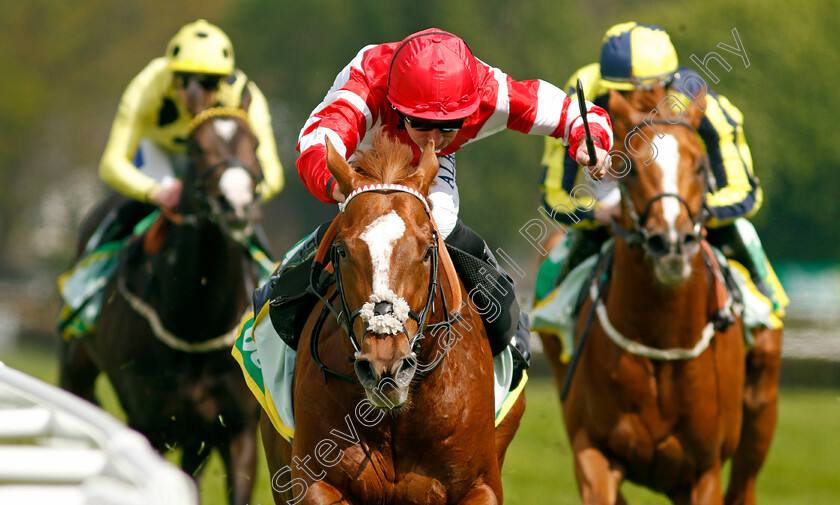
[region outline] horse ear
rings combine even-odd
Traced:
[[[334,147],[329,139],[326,139],[327,159],[327,166],[330,172],[335,178],[339,188],[344,196],[348,195],[356,188],[359,177],[342,155],[340,155]]]
[[[252,100],[252,96],[250,91],[246,85],[242,92],[240,100],[240,108],[243,110],[248,111]]]
[[[644,116],[639,110],[635,109],[627,99],[622,94],[615,90],[610,90],[608,105],[610,114],[614,127],[617,138],[624,139],[632,128],[640,123],[644,120]]]
[[[416,173],[420,179],[418,189],[422,195],[427,195],[439,169],[439,165],[435,150],[434,141],[430,139],[427,143],[420,158]]]

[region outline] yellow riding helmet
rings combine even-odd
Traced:
[[[203,19],[199,19],[182,27],[168,43],[165,56],[170,59],[169,68],[174,72],[182,72],[227,75],[233,74],[234,68],[234,54],[232,45],[226,34],[219,28]]]
[[[672,78],[678,67],[678,57],[668,34],[659,26],[638,24],[634,22],[616,24],[607,31],[602,43],[600,58],[600,68],[603,85],[608,88],[620,90],[631,90],[639,87],[643,88],[666,82]]]

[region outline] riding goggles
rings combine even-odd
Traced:
[[[188,88],[190,80],[194,80],[206,91],[212,91],[216,90],[223,76],[215,74],[187,73],[183,72],[179,72],[175,73],[177,86],[182,89]]]
[[[413,129],[422,132],[430,132],[428,131],[438,130],[442,133],[448,133],[459,130],[463,127],[466,118],[464,118],[453,120],[432,120],[408,116],[400,113],[401,118]]]

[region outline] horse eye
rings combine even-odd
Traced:
[[[429,246],[427,249],[423,258],[423,262],[426,262],[430,260],[434,247],[435,246]]]
[[[338,255],[341,259],[346,259],[347,257],[347,252],[344,246],[342,245],[337,245],[336,247],[336,251]]]
[[[625,163],[622,168],[622,170],[629,179],[633,179],[637,178],[638,174],[636,169],[635,164],[631,163],[629,164]]]

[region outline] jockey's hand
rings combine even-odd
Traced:
[[[332,196],[332,198],[338,202],[344,202],[346,198],[344,194],[341,191],[338,184],[335,184],[333,188],[331,196]]]
[[[593,178],[600,179],[605,176],[608,165],[610,159],[607,151],[599,147],[596,142],[595,148],[597,160],[593,165],[590,160],[585,142],[581,141],[575,157],[576,161],[581,165],[588,167],[590,174]]]
[[[172,210],[179,204],[183,188],[183,183],[178,179],[171,178],[164,181],[159,190],[154,193],[153,199],[155,204],[160,207],[167,210]]]
[[[618,206],[602,203],[594,208],[594,217],[596,222],[602,225],[609,226],[611,225],[611,221],[614,216],[617,220],[620,216],[620,210]]]

